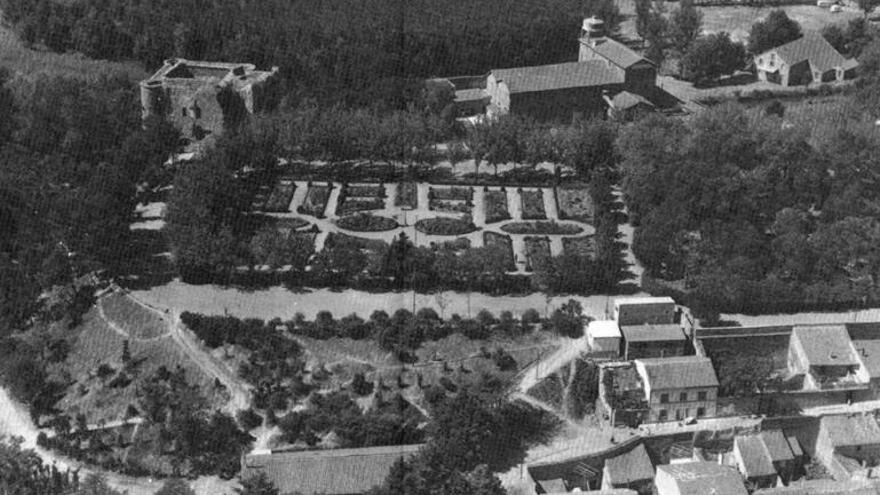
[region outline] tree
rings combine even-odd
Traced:
[[[245,478],[241,480],[242,488],[236,491],[241,495],[279,495],[279,490],[269,478],[265,472],[261,472],[256,475]]]
[[[802,37],[802,33],[800,25],[795,21],[789,18],[784,10],[778,9],[770,12],[768,16],[763,21],[759,21],[753,24],[749,35],[747,48],[749,53],[754,54],[758,54]]]
[[[723,32],[698,38],[687,50],[681,60],[680,67],[682,78],[702,84],[713,81],[723,75],[731,75],[736,71],[742,69],[745,63],[746,55],[743,45],[732,41],[727,33]]]
[[[702,17],[702,13],[697,10],[693,3],[693,0],[682,0],[679,4],[678,8],[671,13],[669,25],[669,40],[671,48],[680,54],[685,53],[690,46],[699,36],[701,31]]]
[[[196,495],[195,491],[182,479],[178,478],[171,478],[165,482],[162,486],[156,493],[156,495]]]
[[[73,495],[125,495],[121,492],[113,489],[108,485],[106,478],[103,474],[91,474],[85,478]]]
[[[667,35],[669,30],[669,22],[664,15],[664,8],[662,3],[649,0],[636,0],[636,30],[648,45],[645,56],[659,66],[665,58],[665,51],[668,47]]]
[[[857,3],[860,9],[862,9],[864,14],[864,18],[867,18],[868,16],[875,7],[880,4],[877,0],[858,0]]]

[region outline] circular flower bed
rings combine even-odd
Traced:
[[[392,230],[398,227],[398,222],[391,218],[362,213],[339,218],[336,222],[339,227],[343,229],[358,232],[375,232]]]
[[[552,221],[547,221],[543,222],[514,222],[503,225],[500,229],[506,233],[515,234],[538,235],[573,235],[582,233],[585,230],[581,226],[569,223],[559,223]]]
[[[474,225],[472,221],[455,218],[449,218],[440,217],[418,220],[414,227],[420,232],[431,235],[452,236],[461,235],[476,231],[478,228]]]

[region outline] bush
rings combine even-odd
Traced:
[[[339,218],[336,222],[339,227],[343,229],[358,232],[375,232],[392,230],[398,227],[398,223],[393,219],[386,217],[374,215],[367,213],[360,213]]]
[[[493,353],[492,358],[496,365],[500,371],[511,371],[517,369],[517,363],[515,359],[508,353],[502,348],[497,348],[495,352]]]
[[[434,200],[472,201],[473,196],[473,192],[470,188],[460,187],[449,187],[445,188],[441,187],[431,187],[429,193],[429,199]]]
[[[523,312],[521,319],[523,324],[533,325],[541,322],[540,314],[535,308],[530,308]]]
[[[249,408],[238,411],[237,418],[240,425],[246,430],[251,430],[263,425],[263,419],[253,408]]]
[[[541,221],[537,222],[514,222],[506,224],[501,227],[502,231],[512,234],[539,235],[575,235],[583,232],[584,229],[579,225],[567,223],[559,223],[555,221]]]
[[[381,198],[340,198],[336,213],[338,215],[346,215],[354,212],[372,210],[381,210],[385,208],[385,201]]]
[[[299,213],[311,215],[320,218],[324,217],[331,190],[330,186],[314,185],[309,185],[304,203],[297,208]]]
[[[463,235],[478,230],[468,215],[461,219],[440,217],[436,218],[423,219],[416,222],[415,226],[420,232],[431,235],[453,236],[458,235]]]
[[[353,378],[351,386],[352,391],[359,396],[364,396],[368,395],[372,393],[374,389],[374,384],[366,380],[364,373],[356,373]]]

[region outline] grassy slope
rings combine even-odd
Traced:
[[[0,66],[8,69],[17,77],[31,78],[37,75],[62,76],[92,80],[103,74],[121,73],[126,75],[129,80],[136,81],[146,78],[147,74],[137,63],[124,63],[90,59],[80,54],[68,53],[62,54],[28,48],[21,42],[8,24],[0,20]]]

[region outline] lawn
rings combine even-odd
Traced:
[[[385,199],[379,198],[347,197],[340,195],[338,204],[336,214],[341,216],[356,212],[376,210],[381,210],[385,208]]]
[[[520,191],[520,194],[522,206],[522,219],[527,220],[542,220],[546,219],[546,214],[544,206],[543,191],[539,189],[537,190],[524,190]]]
[[[511,217],[508,211],[507,204],[507,195],[506,191],[500,190],[489,190],[484,193],[485,213],[486,223],[493,223],[510,219]]]
[[[484,246],[502,246],[505,250],[505,257],[507,260],[508,271],[512,271],[516,270],[516,267],[511,238],[509,236],[500,234],[493,232],[487,231],[483,233]]]
[[[471,201],[473,197],[473,192],[471,188],[463,187],[430,187],[429,199],[444,200],[452,200]]]
[[[168,333],[168,324],[162,317],[138,304],[128,297],[122,294],[113,294],[99,300],[105,315],[111,322],[130,335],[134,339],[152,339]]]
[[[845,95],[838,94],[829,96],[817,96],[797,98],[779,99],[784,108],[783,120],[800,129],[808,129],[814,141],[820,141],[838,132],[848,117],[853,114],[853,108]],[[749,104],[749,113],[756,119],[766,119],[765,109],[772,100],[768,100],[760,103]]]
[[[464,219],[441,217],[431,218],[418,220],[414,227],[420,232],[431,235],[452,236],[463,235],[478,230],[471,220]]]
[[[311,215],[320,218],[324,217],[332,186],[328,185],[324,185],[310,184],[307,193],[302,205],[298,209],[299,213]]]
[[[365,213],[353,215],[340,218],[336,223],[340,228],[357,232],[375,232],[392,230],[398,227],[397,221],[387,217],[378,216]]]
[[[382,198],[386,197],[385,187],[381,185],[364,184],[366,185],[347,185],[343,187],[343,194],[348,197],[367,198]]]
[[[560,187],[555,190],[556,196],[558,202],[559,218],[575,220],[590,224],[593,222],[594,210],[594,205],[587,189],[583,187],[578,188]]]

